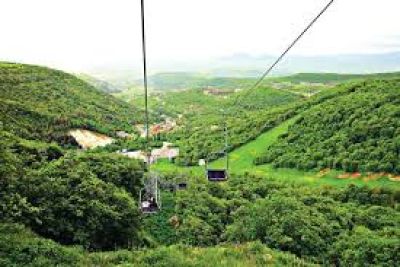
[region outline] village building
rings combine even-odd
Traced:
[[[156,162],[160,159],[167,159],[171,161],[176,158],[179,154],[179,150],[178,148],[174,148],[172,147],[172,143],[164,142],[162,147],[161,148],[153,149],[149,158],[151,164]],[[123,150],[119,152],[119,153],[128,157],[131,158],[143,160],[146,163],[148,159],[145,152],[141,150],[135,151],[129,151]]]
[[[229,95],[233,93],[233,91],[228,89],[222,89],[210,87],[205,88],[207,89],[203,89],[203,94],[208,95],[221,96],[225,96]]]

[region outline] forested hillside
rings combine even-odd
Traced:
[[[0,222],[13,222],[25,224],[43,236],[51,238],[63,244],[80,244],[87,248],[102,249],[128,246],[128,244],[138,244],[142,243],[140,217],[136,201],[142,182],[144,167],[143,163],[119,155],[107,153],[76,153],[72,151],[64,151],[56,145],[24,140],[6,132],[0,131]]]
[[[131,130],[137,111],[126,104],[97,90],[76,78],[65,73],[44,68],[3,62],[0,66],[1,109],[0,138],[0,266],[211,266],[313,266],[317,265],[364,266],[366,262],[379,266],[397,266],[399,261],[399,186],[373,188],[365,181],[365,187],[324,184],[324,176],[318,185],[299,181],[299,176],[283,177],[284,172],[272,179],[269,174],[258,172],[252,162],[262,150],[246,144],[262,134],[273,133],[265,143],[273,146],[256,162],[303,169],[332,167],[348,171],[367,170],[398,173],[399,151],[400,81],[395,79],[369,81],[341,85],[335,88],[327,88],[311,97],[263,86],[255,91],[207,92],[198,89],[154,95],[150,100],[151,120],[162,116],[176,119],[177,126],[173,131],[153,136],[150,146],[166,141],[172,142],[180,148],[180,154],[175,163],[163,161],[151,166],[151,174],[143,162],[113,152],[121,149],[136,150],[144,146],[144,138],[121,140],[105,148],[83,151],[59,144],[65,131],[75,126],[111,134],[120,129]],[[210,183],[203,177],[203,168],[186,166],[196,165],[201,158],[216,159],[224,145],[223,126],[228,125],[228,151],[242,146],[247,152],[233,154],[228,182]],[[138,202],[140,191],[153,172],[157,172],[161,194],[161,210],[152,214],[142,213]],[[176,186],[177,182],[187,183],[181,191]],[[275,143],[278,135],[287,131],[288,125],[290,130]],[[143,105],[139,100],[134,106]]]
[[[222,156],[217,153],[224,149],[224,125],[227,123],[229,143],[228,151],[232,150],[254,139],[263,132],[268,130],[296,114],[295,110],[302,104],[302,98],[294,94],[288,92],[262,87],[248,95],[246,92],[235,93],[226,99],[217,99],[211,96],[200,96],[195,99],[194,104],[187,109],[187,120],[181,129],[169,136],[180,147],[180,155],[177,162],[182,165],[190,165],[197,164],[198,160],[204,158],[212,160]],[[179,103],[178,105],[172,107],[179,107]]]
[[[0,119],[4,129],[26,139],[54,140],[62,142],[66,130],[73,128],[84,128],[111,135],[117,130],[133,131],[131,125],[140,119],[140,113],[128,104],[102,92],[73,76],[63,72],[36,66],[8,63],[0,63]]]
[[[181,165],[196,165],[199,159],[206,158],[212,160],[219,157],[218,152],[222,150],[224,145],[224,123],[227,123],[229,134],[229,151],[234,149],[254,139],[263,132],[268,130],[296,114],[295,110],[301,107],[306,99],[301,95],[283,90],[274,89],[270,87],[261,87],[250,92],[246,90],[216,89],[192,89],[176,92],[156,93],[149,98],[150,117],[168,116],[177,119],[179,126],[176,130],[158,137],[176,144],[180,149],[180,155],[176,162]],[[144,106],[144,100],[142,96],[137,96],[132,102],[134,106]]]
[[[163,194],[165,208],[158,214],[154,214],[140,221],[142,228],[149,236],[150,243],[139,243],[135,236],[129,236],[133,242],[133,248],[144,246],[144,250],[124,250],[96,253],[85,252],[81,246],[73,247],[62,246],[33,234],[22,226],[6,224],[0,224],[0,255],[4,263],[33,266],[30,261],[50,265],[60,264],[116,266],[120,264],[139,266],[207,266],[212,263],[218,266],[308,266],[315,264],[343,266],[362,266],[366,262],[372,265],[396,266],[399,261],[399,216],[398,207],[399,195],[395,190],[362,188],[352,186],[345,188],[313,188],[297,183],[286,183],[263,177],[245,175],[232,177],[226,184],[207,183],[203,177],[192,177],[190,185],[187,190]],[[87,244],[92,234],[98,234],[104,245],[117,239],[119,247],[128,236],[120,235],[132,233],[124,230],[125,214],[130,216],[131,209],[125,210],[117,208],[125,203],[120,198],[117,205],[108,205],[108,201],[87,209],[97,201],[79,202],[82,208],[74,214],[74,209],[67,209],[72,200],[81,201],[78,197],[87,193],[74,190],[71,196],[62,198],[48,212],[64,212],[69,216],[65,218],[47,216],[43,218],[46,228],[50,218],[62,223],[53,226],[55,234],[64,229],[68,233],[55,239],[63,241],[73,233],[66,230],[73,229],[82,235],[75,235],[74,244]],[[89,228],[110,221],[116,222],[111,226],[120,228]],[[76,216],[91,224],[71,224]],[[89,211],[98,209],[98,213],[94,213],[95,220],[86,221],[86,215],[94,216]],[[44,182],[35,192],[49,188]],[[108,191],[99,190],[99,195],[106,198]],[[60,189],[57,185],[57,190],[49,195],[58,195]],[[106,185],[99,183],[101,189]],[[79,182],[77,189],[81,188]]]
[[[0,63],[0,223],[12,222],[22,224],[44,237],[50,238],[62,244],[80,245],[88,249],[109,249],[119,247],[138,246],[147,242],[142,232],[141,216],[137,207],[138,192],[142,186],[145,169],[143,162],[112,153],[84,152],[69,146],[60,146],[57,142],[63,144],[67,130],[77,127],[107,133],[112,135],[118,130],[132,131],[132,122],[137,119],[138,112],[127,104],[98,90],[73,76],[62,72],[40,67],[18,64]],[[4,251],[2,246],[0,250],[0,266],[18,264],[3,260],[9,253]],[[40,261],[35,266],[52,266],[47,260]],[[2,235],[1,245],[8,242]],[[33,246],[34,237],[27,242]],[[55,254],[54,258],[63,257]]]
[[[400,173],[400,79],[390,79],[388,80],[373,80],[345,85],[334,91],[335,97],[311,108],[302,114],[299,118],[289,129],[288,133],[283,135],[277,143],[268,149],[265,154],[257,160],[258,164],[271,162],[277,167],[284,167],[304,169],[323,168],[329,168],[342,169],[349,172],[361,171],[366,172],[377,172]]]
[[[196,89],[200,89],[209,87],[214,87],[231,89],[242,88],[250,86],[254,82],[254,78],[246,78],[224,77],[215,77],[209,76],[205,74],[196,73],[174,72],[169,73],[158,73],[149,77],[150,86],[156,90],[162,90],[166,91],[171,90],[185,90],[189,88]]]
[[[76,76],[86,82],[98,89],[104,92],[109,93],[115,93],[123,90],[121,89],[123,88],[119,88],[107,81],[99,79],[93,76],[87,75],[89,74],[80,73],[76,75]]]
[[[377,79],[382,79],[395,78],[400,76],[400,72],[392,72],[394,73],[388,72],[390,73],[384,73],[362,74],[352,74],[330,73],[300,73],[288,76],[281,77],[275,78],[271,78],[270,81],[282,82],[301,83],[342,83],[348,81],[356,80]]]
[[[221,94],[213,94],[201,89],[193,89],[177,92],[170,92],[162,94],[158,94],[150,97],[149,104],[150,109],[157,114],[166,114],[172,116],[176,116],[180,114],[186,115],[190,117],[194,115],[219,115],[222,109],[226,110],[243,111],[250,111],[268,109],[295,102],[303,98],[287,91],[273,89],[269,87],[263,87],[253,91],[249,94],[247,90],[240,90],[236,91],[232,90],[217,89],[217,92],[224,92]],[[137,97],[133,102],[135,106],[144,106],[144,97]]]

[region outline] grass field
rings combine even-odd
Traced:
[[[294,122],[297,118],[292,118],[267,132],[259,136],[256,140],[252,141],[229,153],[229,170],[231,174],[239,174],[248,173],[255,174],[290,182],[299,182],[308,184],[312,186],[328,185],[339,186],[345,186],[349,184],[366,185],[373,187],[382,186],[400,189],[400,182],[391,181],[386,177],[382,177],[372,180],[366,180],[366,174],[356,178],[342,179],[336,178],[344,172],[332,170],[326,172],[312,171],[304,171],[295,169],[277,168],[273,168],[270,164],[255,166],[252,161],[269,146],[275,142],[280,135],[286,132],[290,124]],[[179,172],[200,175],[204,174],[204,168],[199,166],[191,167],[182,167],[174,165],[166,161],[160,161],[153,168],[161,172]],[[209,164],[213,167],[222,167],[226,164],[224,159],[220,159]]]

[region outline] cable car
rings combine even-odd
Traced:
[[[208,181],[215,182],[222,181],[226,181],[228,178],[228,173],[226,169],[207,169],[207,175]]]
[[[225,166],[222,168],[212,168],[208,166],[208,160],[201,160],[200,159],[199,164],[200,162],[205,165],[207,179],[211,182],[217,182],[224,181],[228,180],[229,174],[228,175],[229,165],[228,144],[228,131],[225,111],[221,109],[223,122],[224,126],[223,131],[225,141],[224,148],[223,150],[219,152],[213,154],[221,155],[225,157]]]
[[[297,43],[304,35],[325,12],[335,0],[330,0],[328,3],[318,14],[296,38],[272,64],[247,92],[247,94],[259,86],[264,79]],[[145,106],[146,132],[146,144],[149,145],[149,123],[147,79],[147,66],[145,38],[145,34],[144,1],[142,0],[141,3],[142,38],[143,67],[143,75],[145,94]],[[226,159],[226,164],[225,168],[217,169],[207,168],[207,161],[205,161],[206,165],[206,176],[209,181],[223,181],[227,180],[229,176],[228,171],[229,170],[228,165],[229,161],[228,154],[228,143],[227,124],[224,117],[225,129],[224,127],[225,139],[225,147],[224,152]],[[157,202],[160,200],[158,187],[156,185],[156,189],[155,193],[149,194],[150,198],[142,203],[142,192],[140,192],[140,197],[141,209],[144,211],[151,211],[159,208],[161,203]],[[238,104],[239,96],[241,95],[238,95],[232,105]]]
[[[160,191],[158,185],[158,176],[154,176],[152,172],[153,177],[152,177],[146,181],[145,187],[140,190],[139,197],[139,207],[142,212],[142,213],[147,214],[156,213],[160,211],[161,209],[161,198]]]
[[[160,208],[155,197],[153,195],[145,200],[141,200],[141,205],[140,210],[141,208],[142,213],[148,214],[149,213],[157,213],[160,209]]]
[[[206,176],[208,181],[211,182],[217,182],[224,181],[228,180],[229,175],[228,172],[228,163],[229,159],[228,156],[228,152],[227,154],[225,150],[224,155],[226,159],[224,168],[213,168],[208,166],[207,161],[206,162],[205,168],[206,170]]]

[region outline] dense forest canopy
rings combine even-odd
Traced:
[[[112,135],[118,130],[133,131],[132,124],[140,120],[141,113],[124,102],[98,90],[85,82],[72,75],[59,71],[37,66],[8,63],[0,63],[0,118],[4,129],[21,137],[29,139],[38,139],[46,141],[54,140],[62,143],[66,131],[72,128],[83,128]]]
[[[305,111],[276,144],[269,148],[264,155],[257,160],[257,164],[271,162],[276,166],[303,169],[324,168],[336,168],[351,172],[361,171],[366,172],[377,172],[400,173],[400,84],[400,79],[390,79],[388,80],[371,80],[354,84],[338,89],[337,96]]]
[[[27,141],[2,131],[0,143],[0,181],[1,185],[0,198],[0,216],[3,221],[24,223],[42,235],[48,237],[65,244],[80,244],[88,248],[112,248],[118,246],[125,246],[142,242],[140,237],[141,227],[139,223],[140,219],[136,201],[143,181],[144,169],[144,163],[120,155],[107,153],[77,153],[73,151],[64,151],[55,144],[49,144],[33,141]]]

